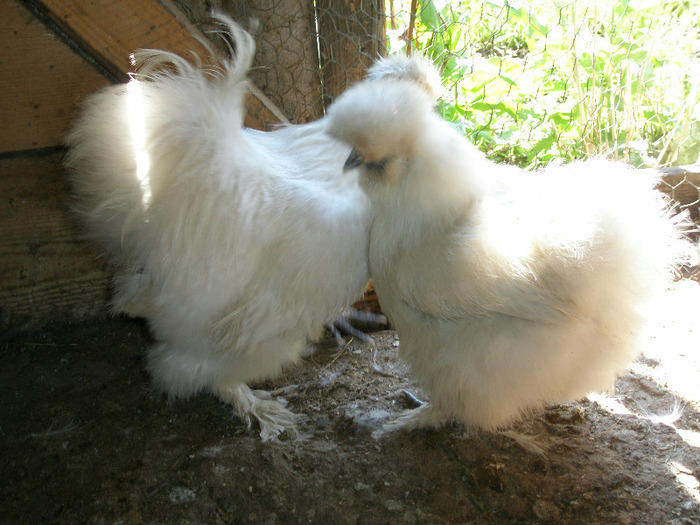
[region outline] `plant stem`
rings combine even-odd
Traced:
[[[417,0],[411,0],[410,16],[409,25],[407,33],[406,44],[406,51],[408,57],[412,54],[412,43],[416,17],[417,15]]]

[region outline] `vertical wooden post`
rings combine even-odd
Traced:
[[[354,0],[346,2],[333,2],[329,0],[316,0],[320,54],[324,102],[326,106],[351,83],[364,77],[366,70],[375,59],[386,54],[386,34],[384,4],[384,0]]]
[[[313,4],[307,0],[255,0],[248,2],[225,2],[225,9],[230,15],[245,27],[250,28],[256,42],[257,48],[252,70],[249,75],[252,81],[281,111],[293,123],[302,123],[315,120],[323,115],[323,104],[321,94],[321,81],[319,72]],[[273,123],[278,121],[272,118]]]

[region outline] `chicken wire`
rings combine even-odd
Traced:
[[[492,159],[531,168],[600,154],[642,167],[696,164],[700,148],[700,80],[691,75],[700,68],[700,51],[695,24],[682,21],[700,19],[700,7],[680,2],[667,2],[652,8],[634,0],[522,3],[501,0],[448,2],[441,0],[354,0],[346,3],[327,0],[255,0],[244,3],[232,0],[178,0],[193,20],[207,29],[210,8],[222,9],[253,33],[258,47],[250,78],[285,118],[296,124],[318,119],[339,93],[362,76],[376,58],[389,53],[422,53],[428,55],[442,71],[444,89],[437,109]],[[687,208],[697,222],[700,193],[697,177],[674,171],[661,188]],[[258,111],[247,124],[266,130],[281,120],[272,113]],[[677,45],[679,55],[672,60],[663,57],[658,43],[665,39],[667,45]]]

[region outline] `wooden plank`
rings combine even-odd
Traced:
[[[170,11],[156,0],[27,0],[38,9],[45,13],[56,26],[107,70],[119,79],[126,80],[128,72],[133,70],[129,57],[134,50],[140,48],[150,48],[163,49],[185,56],[191,56],[191,50],[206,62],[209,52],[190,32],[181,22],[185,18],[179,14],[174,14],[173,4],[169,4]]]
[[[67,128],[77,102],[88,94],[109,83],[105,78],[74,53],[51,33],[22,5],[16,0],[0,2],[0,94],[0,113],[3,123],[0,129],[0,153],[36,148],[54,147],[58,145]]]
[[[78,240],[79,235],[66,208],[68,191],[64,173],[60,165],[61,154],[54,152],[0,159],[0,193],[3,197],[0,202],[0,331],[40,326],[52,321],[94,317],[106,314],[109,278],[95,254],[86,244]]]
[[[129,57],[134,50],[141,48],[165,49],[189,59],[195,55],[205,63],[211,62],[209,52],[200,40],[206,40],[206,36],[185,15],[172,0],[102,0],[96,3],[85,0],[26,0],[42,13],[82,51],[83,55],[93,60],[120,81],[128,81],[128,73],[133,70]],[[259,129],[268,129],[281,122],[257,97],[249,96],[246,102],[245,125]],[[305,75],[295,73],[297,85],[290,81],[296,88],[297,95],[303,91],[306,98],[320,98],[320,83],[317,73],[317,64],[307,66]],[[306,119],[296,118],[301,121],[322,115],[320,101],[313,110],[306,109]],[[264,64],[289,75],[294,69],[284,65]],[[313,33],[298,27],[295,32],[309,41],[313,41]],[[214,47],[220,54],[228,51],[226,45],[215,40]],[[211,22],[207,13],[200,21],[205,26]],[[270,67],[257,69],[259,76],[263,70],[268,71]],[[294,100],[290,98],[285,104],[294,105]],[[302,77],[306,79],[301,87],[298,85]],[[305,109],[296,105],[298,114]],[[317,85],[314,90],[312,85],[314,77]],[[272,27],[277,32],[283,30]],[[278,106],[281,100],[275,99]]]

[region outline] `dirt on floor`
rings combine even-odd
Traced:
[[[270,389],[293,384],[299,387],[285,396],[294,412],[306,415],[304,441],[265,444],[213,396],[201,395],[170,405],[152,390],[142,359],[150,341],[146,327],[139,320],[119,319],[48,328],[0,346],[0,441],[0,522],[5,523],[244,523],[259,524],[451,523],[700,524],[700,357],[697,306],[700,302],[700,286],[690,281],[678,285],[669,307],[661,309],[658,329],[650,333],[644,355],[619,382],[614,394],[592,396],[582,401],[551,406],[513,428],[547,449],[543,456],[528,450],[506,435],[468,430],[456,423],[438,429],[389,434],[378,440],[370,435],[382,421],[413,403],[406,393],[422,397],[398,358],[399,341],[393,331],[375,333],[376,350],[350,340],[340,349],[330,337],[318,344],[318,351],[273,382],[256,386]]]

